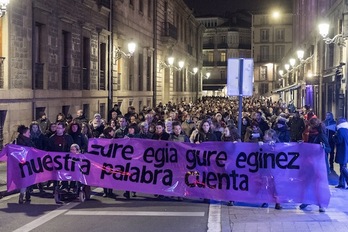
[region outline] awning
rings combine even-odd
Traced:
[[[281,88],[273,90],[272,89],[272,93],[275,93],[288,91],[302,87],[301,86],[301,85],[300,83],[296,83],[292,85],[291,85]]]

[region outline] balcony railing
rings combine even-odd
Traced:
[[[214,66],[214,62],[212,61],[203,61],[203,66]]]
[[[227,61],[217,61],[217,66],[227,66]]]
[[[214,49],[215,48],[214,43],[204,43],[203,45],[203,49]]]
[[[167,37],[177,40],[178,36],[177,29],[174,25],[168,22],[163,22],[162,27],[162,37]]]
[[[227,49],[228,48],[228,44],[224,42],[225,43],[219,43],[217,46],[218,49],[226,48]]]
[[[63,66],[62,69],[62,89],[64,90],[68,90],[69,88],[69,67],[67,66]]]
[[[254,62],[269,62],[276,63],[280,62],[280,58],[278,61],[277,59],[278,57],[271,55],[261,55],[263,56],[258,56],[256,57],[256,61]]]
[[[43,75],[44,63],[35,63],[35,89],[43,89]]]

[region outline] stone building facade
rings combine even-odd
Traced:
[[[0,18],[1,30],[1,42],[0,95],[0,147],[14,139],[16,129],[19,124],[29,125],[31,121],[36,120],[43,110],[51,121],[55,121],[58,113],[70,114],[75,118],[77,110],[83,109],[88,119],[98,112],[106,119],[109,110],[115,102],[120,104],[122,112],[126,113],[128,106],[132,105],[138,110],[145,106],[154,106],[160,102],[194,101],[200,96],[201,78],[198,73],[193,80],[189,74],[189,64],[200,67],[201,49],[200,38],[203,30],[182,0],[169,1],[161,0],[135,1],[131,0],[11,0],[4,16]],[[179,55],[185,60],[185,67],[181,70],[177,70],[173,67],[161,68],[161,64],[169,52]],[[132,57],[127,56],[127,44],[131,40],[138,45]],[[175,83],[183,86],[176,89]],[[177,75],[181,78],[178,84]]]

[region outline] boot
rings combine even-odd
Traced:
[[[19,204],[23,204],[24,200],[24,193],[20,193],[18,202]]]
[[[29,188],[28,190],[27,188],[25,196],[26,202],[30,202],[31,200],[31,196]]]
[[[126,193],[125,191],[123,195],[128,201],[130,198],[130,191],[126,191]]]

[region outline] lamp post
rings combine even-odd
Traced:
[[[322,23],[318,25],[320,35],[323,37],[324,45],[324,66],[322,70],[322,75],[320,75],[319,84],[319,110],[321,114],[322,112],[323,103],[322,101],[323,79],[324,70],[327,68],[327,61],[328,49],[326,45],[331,44],[333,43],[338,45],[340,50],[340,54],[342,54],[342,50],[345,45],[345,41],[347,40],[347,36],[342,32],[338,34],[337,34],[332,38],[328,37],[330,26],[328,23]],[[340,104],[340,100],[339,102],[340,96],[340,91],[341,81],[342,80],[338,79],[334,81],[336,81],[335,86],[340,88],[336,88],[336,105],[336,116],[341,116],[342,114],[343,113],[345,117],[347,112],[345,112],[345,111],[341,113],[339,110]],[[340,57],[340,58],[340,65],[337,67],[341,68],[345,64],[341,61],[342,57]],[[347,84],[345,84],[345,88],[346,102],[347,100]],[[347,101],[346,104],[341,104],[343,105],[347,105]],[[337,115],[337,114],[341,114],[341,115]]]
[[[0,0],[0,17],[3,17],[5,14],[7,10],[7,5],[9,4],[9,0]]]

